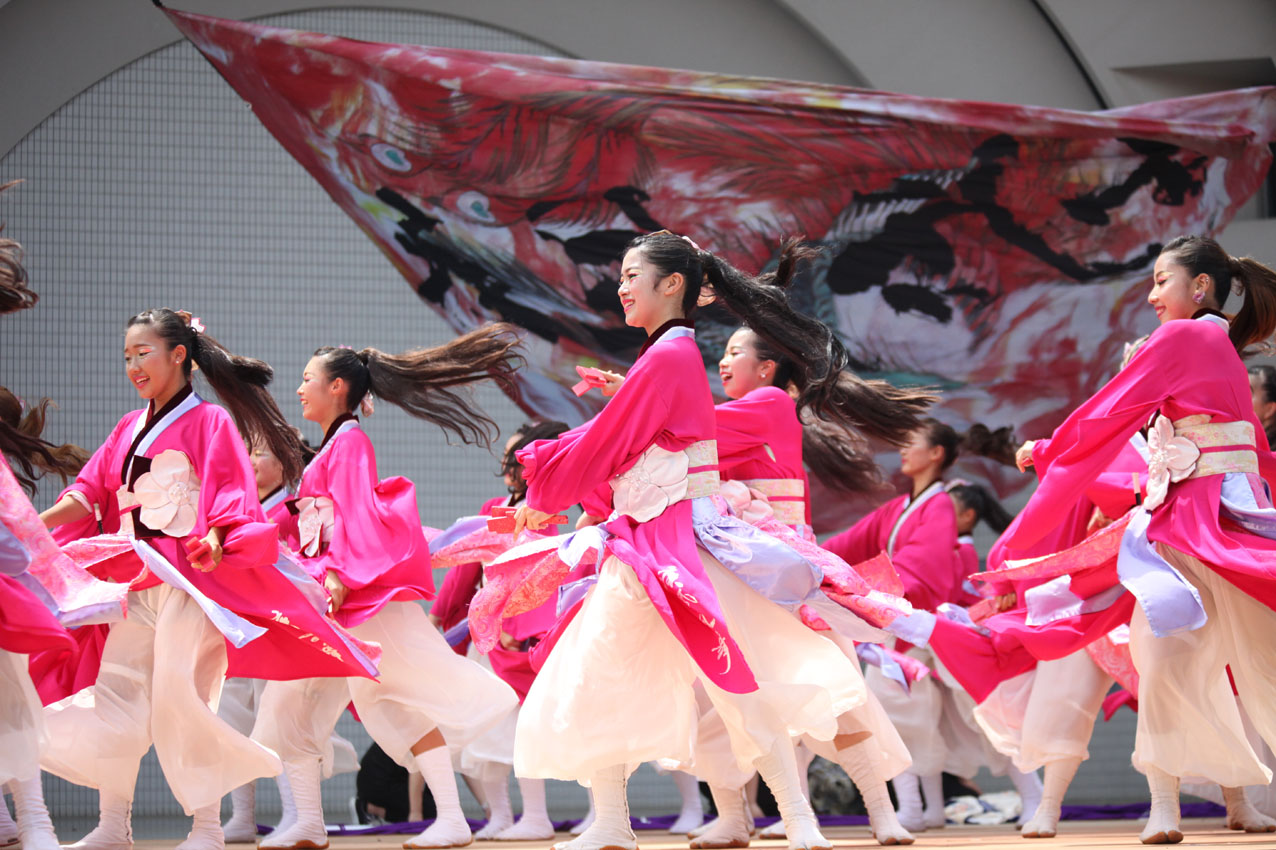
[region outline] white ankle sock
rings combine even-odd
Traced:
[[[473,835],[478,840],[491,839],[514,824],[514,820],[509,791],[509,765],[498,763],[488,763],[483,765],[481,783],[489,809],[488,823]]]
[[[294,807],[294,820],[291,826],[278,828],[260,843],[261,850],[287,850],[291,848],[327,848],[328,842],[322,808],[320,788],[320,762],[318,758],[307,758],[284,761],[284,772]]]
[[[880,844],[911,844],[914,838],[900,823],[892,806],[885,781],[877,771],[868,753],[868,741],[859,743],[838,751],[838,761],[856,786],[864,803],[873,834]]]
[[[730,789],[711,786],[710,791],[718,814],[716,819],[710,823],[708,827],[693,838],[690,846],[695,850],[702,848],[725,848],[748,847],[752,823],[752,817],[745,800],[743,789]]]
[[[609,847],[632,848],[636,850],[637,842],[631,827],[627,796],[628,769],[623,764],[597,772],[591,779],[591,788],[595,817],[593,823],[578,836],[570,841],[554,845],[555,850],[597,850]]]
[[[674,770],[670,774],[679,792],[681,800],[680,812],[675,822],[670,828],[669,833],[684,835],[703,824],[704,820],[703,802],[701,798],[698,780],[692,775],[683,771]]]
[[[943,828],[946,824],[946,818],[944,812],[945,804],[942,772],[921,777],[921,789],[925,799],[925,806],[923,810],[923,818],[927,828]]]
[[[102,789],[99,794],[100,800],[100,810],[98,826],[82,839],[69,846],[69,850],[130,850],[133,846],[133,838],[131,828],[131,798],[126,798]]]
[[[225,841],[233,843],[255,843],[257,839],[257,831],[255,807],[255,782],[250,782],[231,791],[232,815],[223,827]]]
[[[1145,844],[1176,843],[1182,840],[1180,825],[1179,778],[1154,767],[1149,766],[1146,773],[1150,792],[1150,813],[1148,821],[1140,836],[1140,840]]]
[[[1043,792],[1043,784],[1036,770],[1024,772],[1011,765],[1007,770],[1007,774],[1020,796],[1021,800],[1021,808],[1020,823],[1025,822],[1034,816],[1042,798]]]

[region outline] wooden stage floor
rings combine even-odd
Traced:
[[[1030,840],[1021,838],[1012,826],[951,826],[919,835],[913,847],[958,850],[965,848],[1016,847],[1034,850],[1070,850],[1074,848],[1143,847],[1137,840],[1142,822],[1130,820],[1115,821],[1064,821],[1056,839]],[[1217,847],[1276,848],[1276,833],[1246,834],[1225,829],[1218,819],[1185,819],[1183,847]],[[398,850],[407,836],[399,835],[333,837],[330,850]],[[824,833],[837,848],[878,847],[865,826],[825,828]],[[687,850],[687,840],[656,831],[639,831],[639,850]],[[470,845],[473,850],[548,850],[552,841],[531,842],[480,842]],[[139,850],[171,850],[179,841],[174,840],[138,840],[134,846]],[[750,846],[756,850],[786,850],[787,843],[777,840],[755,840]],[[248,849],[253,845],[228,843],[227,850]],[[571,836],[561,835],[556,840],[567,840]]]

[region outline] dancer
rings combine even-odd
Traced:
[[[319,797],[320,762],[330,735],[345,705],[352,702],[373,739],[396,763],[420,771],[435,801],[439,815],[431,826],[403,845],[409,848],[463,846],[473,839],[462,812],[448,747],[458,750],[513,711],[518,701],[512,690],[489,671],[453,653],[416,601],[434,596],[429,549],[419,519],[414,485],[404,478],[378,479],[374,448],[353,412],[369,413],[373,396],[469,441],[488,445],[495,424],[461,393],[465,387],[490,377],[507,388],[521,361],[510,325],[492,325],[464,335],[444,345],[391,355],[375,349],[319,348],[306,365],[297,392],[305,419],[322,426],[325,439],[301,477],[296,519],[286,530],[307,571],[326,588],[335,617],[356,636],[382,646],[379,681],[329,678],[267,684],[252,737],[280,754],[297,809],[295,825],[261,842],[264,848],[323,848],[328,844]]]
[[[923,392],[894,390],[883,384],[866,384],[865,395],[884,410],[896,407],[896,416],[878,416],[872,431],[861,424],[855,432],[823,421],[820,427],[804,427],[791,393],[795,370],[787,359],[747,326],[732,334],[718,368],[728,400],[715,409],[723,492],[739,516],[752,521],[774,518],[810,539],[808,485],[803,462],[803,444],[818,446],[819,463],[811,466],[828,486],[859,493],[880,486],[880,472],[864,450],[862,431],[895,442],[905,440],[932,397]],[[797,752],[800,774],[817,753],[843,766],[861,792],[875,837],[882,844],[912,843],[912,836],[898,823],[884,782],[909,766],[910,755],[875,696],[869,693],[864,704],[838,718],[839,732],[832,742],[811,741]],[[740,791],[750,776],[738,773],[725,788],[729,775],[715,769],[717,781],[709,784],[720,815],[713,825],[693,837],[693,848],[739,847],[748,844],[750,819]],[[854,618],[845,636],[837,626],[847,622],[846,614],[820,593],[799,601],[788,585],[754,584],[781,604],[802,602],[834,624],[832,631],[824,631],[849,658],[855,658],[854,639],[880,639],[881,635]],[[762,833],[761,837],[784,837],[782,821]],[[702,721],[699,748],[707,751],[706,728],[713,725]],[[812,404],[806,419],[813,423],[823,408]]]
[[[1270,446],[1276,438],[1276,367],[1264,364],[1249,368],[1251,393],[1254,412],[1268,439]]]
[[[58,501],[40,517],[64,542],[81,538],[78,550],[115,555],[93,567],[94,573],[129,585],[128,618],[109,628],[94,685],[45,709],[50,742],[41,762],[46,771],[100,790],[101,812],[98,827],[74,846],[88,850],[127,850],[131,845],[131,802],[140,759],[153,743],[171,790],[195,822],[182,850],[215,850],[224,844],[218,813],[220,798],[233,788],[282,769],[276,755],[239,734],[213,714],[225,674],[265,677],[374,674],[373,661],[314,606],[281,558],[276,529],[262,516],[241,431],[269,443],[294,475],[300,466],[287,427],[266,388],[272,373],[265,363],[231,354],[187,315],[165,309],[142,312],[128,320],[124,342],[126,374],[148,407],[125,416]],[[206,402],[189,386],[193,363],[231,410]]]
[[[665,231],[634,239],[622,259],[619,291],[627,324],[647,330],[649,341],[599,416],[556,441],[536,442],[519,454],[529,486],[527,500],[516,515],[516,526],[540,527],[555,512],[583,500],[604,498],[610,482],[612,514],[603,524],[578,532],[566,546],[570,553],[592,540],[599,553],[598,576],[533,684],[520,715],[515,756],[516,774],[579,780],[592,788],[597,818],[579,837],[561,846],[576,850],[637,846],[627,813],[625,786],[632,765],[659,758],[688,764],[698,716],[693,685],[697,677],[725,722],[738,766],[755,766],[773,790],[793,848],[829,847],[800,788],[790,735],[807,733],[826,741],[838,734],[834,718],[866,699],[859,671],[830,643],[813,634],[788,613],[753,590],[705,550],[717,533],[757,531],[726,514],[711,498],[719,489],[712,399],[689,319],[706,289],[799,363],[807,398],[830,395],[847,358],[826,327],[791,310],[781,289],[749,277],[684,238]],[[513,550],[493,566],[513,568],[532,546]],[[779,265],[791,273],[797,244],[788,244]]]
[[[509,794],[509,776],[513,761],[516,713],[475,741],[461,755],[461,772],[480,785],[477,795],[488,810],[488,823],[474,835],[477,840],[541,840],[553,837],[555,831],[547,810],[544,779],[518,777],[518,783],[524,811],[515,822]],[[431,609],[430,620],[447,632],[464,624],[470,602],[481,585],[483,564],[515,544],[514,535],[490,532],[484,522],[455,542],[447,532],[432,542],[432,553],[437,551],[434,542],[449,543],[445,550],[453,561],[470,546],[479,559],[450,567]],[[500,644],[487,653],[472,652],[515,691],[521,704],[535,676],[528,652],[528,644],[541,638],[554,621],[554,602],[550,602],[503,625]],[[537,420],[523,424],[506,442],[500,470],[509,495],[491,499],[483,505],[479,516],[490,516],[496,507],[514,508],[524,500],[527,486],[516,453],[537,440],[558,438],[568,428],[563,422]],[[454,648],[463,653],[470,644],[467,630],[463,640],[454,641]],[[462,519],[455,528],[463,532],[474,524]]]
[[[1153,810],[1140,839],[1145,843],[1180,842],[1178,788],[1181,777],[1207,778],[1231,790],[1271,781],[1271,773],[1248,744],[1226,674],[1230,667],[1238,696],[1265,742],[1276,742],[1276,723],[1267,708],[1276,696],[1267,673],[1276,657],[1266,636],[1276,624],[1270,569],[1263,555],[1276,550],[1276,519],[1263,478],[1272,479],[1276,466],[1253,410],[1248,376],[1238,353],[1276,331],[1276,273],[1254,260],[1232,258],[1212,239],[1193,236],[1171,240],[1156,260],[1149,300],[1162,323],[1118,375],[1071,415],[1048,440],[1030,441],[1019,450],[1020,467],[1035,466],[1042,482],[1011,530],[1006,546],[1024,550],[1048,533],[1058,515],[1116,455],[1129,437],[1157,413],[1149,432],[1149,480],[1143,506],[1112,528],[1122,532],[1120,561],[1098,568],[1131,591],[1091,620],[1098,630],[1131,609],[1130,648],[1139,676],[1139,714],[1133,762],[1148,778]],[[1243,291],[1244,303],[1230,322],[1220,313],[1233,286]],[[1075,631],[1077,623],[1059,622]]]
[[[952,427],[931,418],[912,433],[910,441],[900,449],[902,473],[912,479],[912,492],[889,501],[840,534],[828,539],[823,545],[849,563],[859,563],[885,550],[903,581],[905,598],[921,611],[935,611],[941,604],[958,602],[963,594],[964,566],[958,555],[957,515],[941,476],[957,459],[961,438]],[[946,771],[971,778],[982,763],[1009,774],[1024,802],[1025,812],[1040,796],[1037,779],[1003,763],[974,724],[972,700],[940,664],[930,650],[896,638],[894,647],[940,674],[914,682],[907,693],[877,667],[869,667],[865,677],[903,739],[914,762],[911,769],[894,777],[900,823],[910,832],[945,826],[942,774]]]

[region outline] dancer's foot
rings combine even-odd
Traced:
[[[704,824],[704,813],[702,808],[692,808],[683,810],[668,831],[673,834],[687,835]]]
[[[106,792],[101,792],[99,821],[97,826],[83,838],[72,844],[62,846],[68,850],[133,850],[133,837],[131,829],[131,800],[126,800]]]
[[[1227,811],[1226,822],[1229,829],[1253,833],[1276,832],[1276,821],[1256,809],[1249,800],[1243,787],[1236,788],[1222,788]]]
[[[462,818],[459,822],[454,818],[438,818],[426,830],[402,844],[405,850],[421,850],[425,848],[439,848],[462,847],[471,844],[474,839],[467,824]]]
[[[893,816],[886,823],[879,823],[879,819],[871,819],[870,824],[873,834],[879,845],[887,846],[910,845],[915,841],[915,837],[896,820]]]
[[[926,829],[937,829],[945,827],[947,822],[942,804],[934,807],[927,807],[923,813],[923,819]]]
[[[789,850],[832,850],[832,843],[820,833],[817,819],[812,814],[808,816],[801,816],[791,819],[790,823],[786,825],[786,832]]]
[[[496,816],[490,817],[486,825],[473,834],[473,838],[477,840],[490,840],[495,839],[498,835],[514,826],[514,820],[511,813],[503,812]]]
[[[1056,805],[1051,805],[1046,801],[1042,801],[1033,815],[1021,825],[1020,831],[1023,838],[1052,838],[1056,836],[1058,824],[1061,814],[1060,808]]]
[[[225,850],[225,841],[222,828],[219,821],[219,804],[215,803],[195,811],[191,829],[185,840],[178,844],[176,850]]]
[[[530,817],[525,814],[511,826],[494,836],[495,841],[539,841],[552,838],[555,832],[552,822],[546,817]]]
[[[690,843],[691,850],[723,850],[723,848],[744,848],[750,845],[750,832],[744,819],[737,817],[718,817],[696,833]]]
[[[1146,770],[1150,794],[1150,812],[1148,821],[1140,835],[1140,840],[1145,844],[1172,844],[1181,842],[1183,837],[1180,827],[1179,781],[1178,776],[1173,776],[1156,767],[1149,766]]]
[[[255,817],[250,813],[243,813],[236,808],[228,821],[223,826],[224,842],[229,843],[256,843],[258,836],[257,826],[255,822]]]
[[[596,824],[572,840],[553,844],[553,850],[637,850],[637,842],[633,832],[626,829],[604,829]]]
[[[277,829],[262,839],[258,846],[263,850],[325,850],[329,845],[327,833],[322,823],[317,825],[296,822],[286,829]]]

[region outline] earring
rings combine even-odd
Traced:
[[[1204,291],[1198,291],[1192,295],[1192,299],[1194,303],[1199,304],[1203,302],[1204,298]]]

